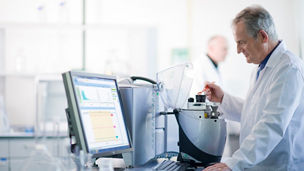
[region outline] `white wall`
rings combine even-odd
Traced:
[[[303,60],[304,56],[304,1],[302,0],[295,0],[294,7],[295,7],[296,25],[297,32],[299,33],[300,45],[299,43],[300,49],[300,55]]]
[[[168,67],[170,63],[171,49],[174,47],[185,47],[187,43],[187,5],[186,0],[165,0],[167,1],[159,0],[127,0],[129,1],[121,0],[93,0],[88,2],[87,7],[93,10],[88,10],[88,18],[87,22],[90,23],[98,22],[103,23],[115,23],[132,25],[141,25],[145,26],[156,27],[158,40],[157,43],[157,56],[158,66],[156,71],[162,68]]]

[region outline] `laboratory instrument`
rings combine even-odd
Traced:
[[[188,98],[188,103],[186,104],[190,89],[192,80],[190,75],[191,65],[188,64],[172,67],[158,73],[157,78],[159,84],[161,84],[160,95],[165,105],[166,111],[160,113],[164,115],[175,115],[178,127],[179,136],[175,138],[178,144],[179,152],[177,160],[182,162],[186,162],[194,166],[201,166],[205,167],[216,162],[220,162],[223,152],[226,139],[226,122],[221,116],[220,112],[217,111],[218,104],[209,102],[206,101],[206,95],[196,95],[195,99],[193,98]],[[167,137],[171,137],[169,133]],[[173,139],[174,137],[169,138]]]

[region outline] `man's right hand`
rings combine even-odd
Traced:
[[[208,100],[212,102],[217,102],[221,103],[223,98],[224,94],[223,90],[217,85],[213,83],[207,82],[205,86],[205,90],[204,90],[206,94]]]

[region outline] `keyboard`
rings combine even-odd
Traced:
[[[188,165],[189,164],[183,163],[182,163],[170,160],[165,160],[163,161],[152,170],[159,171],[182,171],[186,170],[186,169]]]

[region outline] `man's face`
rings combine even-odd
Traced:
[[[248,35],[245,24],[244,25],[243,21],[239,21],[234,27],[234,38],[237,44],[237,53],[243,53],[246,58],[248,63],[260,64],[266,56],[265,55],[263,46],[263,42],[259,34],[258,37],[256,39]]]
[[[217,63],[224,61],[227,55],[228,51],[228,45],[227,41],[224,37],[220,37],[220,36],[216,38],[210,43],[209,42],[208,51],[208,55],[212,55],[210,57]]]

